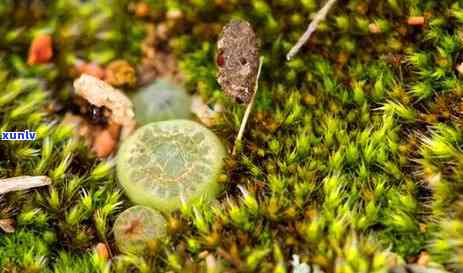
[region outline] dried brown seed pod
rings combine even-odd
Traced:
[[[240,103],[249,103],[253,94],[259,66],[259,49],[257,37],[249,22],[239,20],[228,23],[223,29],[218,42],[218,46],[216,60],[218,68],[218,81],[225,93]]]

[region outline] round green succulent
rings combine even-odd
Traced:
[[[122,144],[117,156],[117,173],[119,181],[132,201],[138,204],[149,206],[165,212],[178,209],[182,201],[193,202],[201,198],[208,200],[212,199],[216,196],[220,189],[217,179],[223,165],[223,160],[226,154],[225,148],[216,135],[205,127],[195,122],[187,120],[172,120],[148,124],[140,128]]]
[[[155,240],[162,237],[166,234],[166,222],[163,216],[158,212],[150,208],[142,206],[133,206],[119,214],[114,224],[113,230],[116,244],[120,251],[126,253],[130,252],[135,253],[142,253],[152,245],[154,245]]]
[[[136,120],[139,124],[144,125],[153,122],[174,119],[186,119],[190,117],[191,98],[190,97],[183,88],[173,84],[167,79],[159,79],[138,91],[132,98],[134,106]]]

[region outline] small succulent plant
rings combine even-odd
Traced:
[[[117,172],[119,180],[128,195],[133,202],[155,208],[161,211],[170,211],[179,207],[182,200],[187,201],[203,198],[212,198],[217,194],[220,188],[217,179],[222,167],[226,151],[217,136],[208,129],[195,122],[186,120],[172,120],[148,124],[140,128],[121,145],[117,160]]]
[[[142,206],[133,206],[120,214],[115,221],[113,230],[116,244],[120,251],[126,253],[142,253],[154,245],[156,239],[160,238],[166,234],[166,222],[163,216],[156,211],[150,208]]]
[[[186,119],[190,117],[190,113],[191,99],[184,89],[175,85],[166,79],[159,79],[138,91],[132,98],[135,110],[135,114],[136,120],[139,124],[144,125],[153,122],[174,119]]]

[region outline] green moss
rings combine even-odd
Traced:
[[[28,270],[28,272],[39,272],[46,268],[47,257],[50,255],[49,243],[42,236],[23,230],[19,230],[10,236],[2,236],[0,239],[0,247],[2,250],[2,255],[0,255],[0,267],[7,272],[17,270]]]

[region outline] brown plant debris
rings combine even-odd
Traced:
[[[113,122],[117,124],[121,125],[121,138],[125,138],[134,130],[136,123],[134,119],[134,114],[132,102],[127,97],[124,93],[108,84],[90,75],[84,74],[74,81],[74,87],[77,95],[87,100],[91,104],[98,107],[104,107],[110,110],[111,114],[109,117],[109,123]]]
[[[248,104],[252,97],[257,76],[259,64],[259,50],[257,37],[249,22],[238,20],[229,23],[223,29],[217,44],[218,47],[216,60],[218,68],[218,81],[225,94],[233,98],[238,102]]]
[[[3,194],[14,191],[25,190],[38,187],[50,185],[52,180],[46,176],[19,176],[10,178],[0,179],[0,194]]]
[[[183,81],[179,71],[176,59],[173,54],[163,49],[162,44],[166,42],[169,35],[167,29],[163,28],[161,24],[156,27],[153,25],[147,25],[146,30],[147,34],[141,46],[143,55],[141,65],[136,68],[139,76],[138,83],[144,85],[149,83],[159,77],[168,76],[178,81]]]

